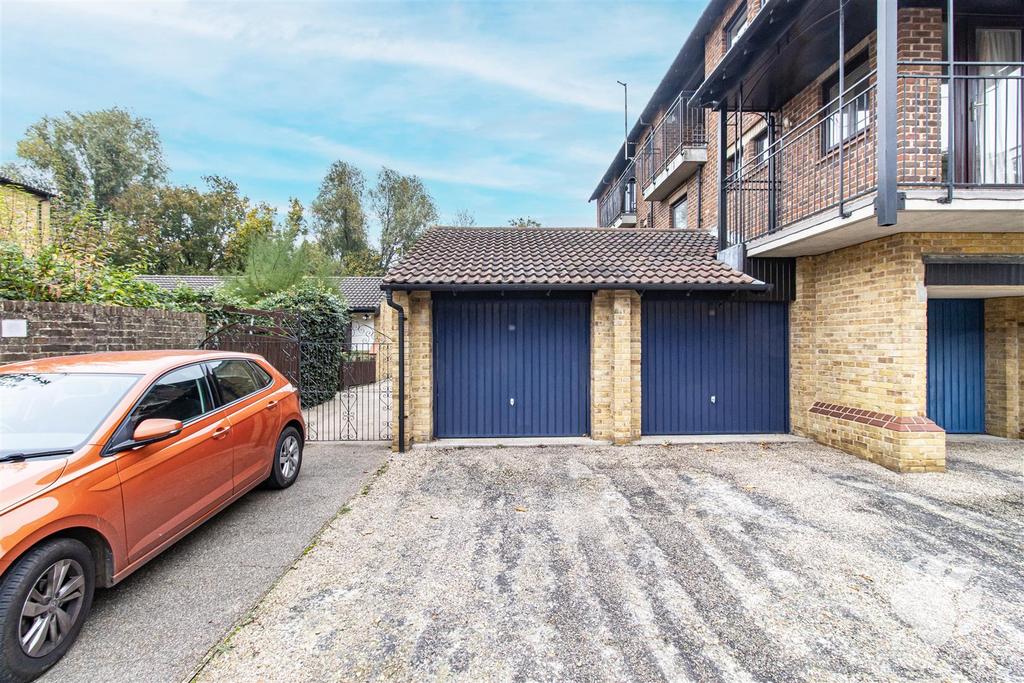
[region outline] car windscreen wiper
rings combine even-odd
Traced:
[[[64,455],[69,455],[75,453],[74,449],[52,449],[50,450],[33,451],[12,453],[0,457],[0,463],[7,462],[13,462],[22,461],[29,458]]]

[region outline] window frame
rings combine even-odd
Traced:
[[[829,134],[833,132],[830,120],[837,115],[841,126],[844,115],[840,109],[832,110],[827,108],[830,103],[837,99],[840,95],[831,96],[831,90],[838,87],[839,78],[838,70],[822,82],[821,90],[822,112],[822,128],[820,138],[820,153],[823,158],[838,149],[840,145],[845,145],[871,127],[871,122],[867,121],[862,127],[849,126],[845,136],[836,143],[830,143]],[[847,60],[845,65],[846,85],[849,90],[851,81],[848,74],[863,67],[866,71],[864,75],[852,83],[863,82],[863,90],[851,94],[851,98],[843,103],[847,107],[867,92],[871,84],[866,80],[871,73],[869,51],[865,49]],[[839,132],[835,130],[835,135],[840,136]],[[870,109],[865,110],[870,114]]]
[[[670,205],[670,228],[676,230],[689,230],[688,211],[688,193],[686,193]],[[680,205],[684,205],[686,220],[686,227],[681,227],[676,224],[676,210]]]
[[[723,27],[723,34],[725,50],[726,53],[734,46],[737,40],[746,30],[749,24],[748,13],[748,4],[744,0]],[[740,29],[738,33],[736,31],[739,26]]]
[[[201,366],[202,373],[211,401],[210,409],[182,423],[184,427],[207,417],[224,407],[219,400],[219,396],[214,390],[211,384],[209,374],[204,366],[207,361],[197,361],[180,365],[166,371],[154,379],[142,392],[113,431],[101,453],[102,457],[116,454],[132,448],[131,444],[136,443],[133,439],[128,439],[116,444],[115,439],[130,419],[132,415],[147,395],[162,379],[176,372],[192,366]]]

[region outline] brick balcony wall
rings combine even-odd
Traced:
[[[28,337],[0,337],[0,364],[54,356],[101,352],[164,349],[195,349],[206,336],[206,322],[204,314],[77,303],[36,302],[3,300],[0,304],[0,319],[26,319]]]

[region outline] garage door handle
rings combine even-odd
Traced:
[[[212,439],[219,439],[223,438],[228,435],[231,430],[231,426],[226,426],[215,429],[212,435]]]
[[[275,400],[272,400],[267,403],[266,408],[268,410],[276,408],[278,405],[279,401]]]

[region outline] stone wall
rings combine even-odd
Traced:
[[[32,302],[0,300],[0,318],[7,320],[27,320],[27,337],[0,337],[0,364],[51,356],[110,351],[195,348],[206,336],[206,323],[204,314],[75,303]]]
[[[927,358],[927,298],[924,282],[924,254],[969,254],[1024,253],[1024,236],[1017,234],[904,233],[824,254],[797,259],[797,297],[791,307],[791,412],[793,431],[899,471],[943,470],[945,465],[945,434],[926,418]],[[993,364],[992,373],[1008,376],[1008,363]]]

